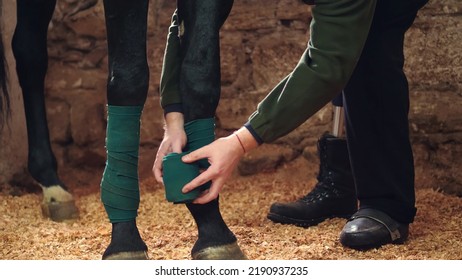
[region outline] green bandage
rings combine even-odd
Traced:
[[[163,158],[163,178],[166,194],[166,198],[169,202],[180,203],[185,203],[190,202],[199,196],[201,192],[211,186],[211,181],[187,193],[182,193],[182,187],[200,174],[199,170],[208,168],[210,164],[208,162],[206,158],[190,164],[182,162],[181,158],[182,156],[213,142],[215,138],[215,121],[213,117],[208,119],[201,119],[189,122],[184,126],[188,141],[183,153],[179,154],[175,153],[171,153]]]
[[[175,203],[185,203],[193,201],[197,197],[198,197],[202,189],[197,188],[187,193],[183,193],[182,190],[183,186],[190,182],[192,180],[199,175],[199,168],[197,164],[193,163],[190,164],[182,162],[181,157],[188,153],[171,153],[163,158],[163,179],[165,186],[165,194],[167,201]]]
[[[101,184],[101,198],[111,223],[128,221],[136,219],[140,198],[138,176],[138,157],[140,133],[140,119],[143,107],[141,106],[116,106],[108,105],[108,115],[106,140],[107,160]]]
[[[215,140],[215,118],[209,118],[207,119],[200,119],[189,122],[184,125],[185,131],[187,135],[187,143],[184,150],[186,152],[191,152],[198,149],[211,143]],[[206,159],[202,159],[197,162],[200,168],[206,169],[210,165]]]

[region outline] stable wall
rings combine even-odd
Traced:
[[[407,59],[406,66],[411,92],[410,126],[417,170],[417,186],[439,188],[462,194],[462,119],[459,108],[462,104],[462,43],[462,17],[460,0],[431,1],[420,12],[413,27],[408,32],[405,48]],[[49,72],[47,78],[47,106],[53,147],[60,165],[70,165],[76,168],[100,167],[104,166],[105,110],[107,67],[104,14],[102,1],[92,0],[83,1],[70,0],[58,2],[52,23],[49,29]],[[278,81],[292,70],[306,46],[310,16],[310,7],[293,0],[264,1],[260,0],[237,0],[221,32],[222,70],[222,98],[217,112],[218,126],[218,135],[225,135],[240,127],[258,103]],[[159,106],[159,95],[158,90],[165,39],[171,15],[175,7],[175,1],[156,0],[150,2],[148,45],[148,54],[151,74],[149,93],[142,120],[141,156],[143,176],[147,176],[156,149],[162,138],[162,113]],[[332,112],[330,105],[326,107],[295,131],[263,150],[257,151],[251,156],[271,162],[266,166],[274,168],[283,163],[302,156],[311,160],[316,159],[316,141],[323,132],[331,129]],[[21,99],[17,88],[12,90],[15,113],[11,121],[12,135],[7,137],[2,131],[0,151],[0,182],[8,180],[25,165],[25,128],[20,105]],[[15,16],[5,9],[11,9],[12,1],[4,1],[3,24],[5,29],[11,30]],[[4,41],[7,45],[11,38],[8,34]],[[248,174],[258,170],[242,171]],[[266,151],[274,151],[267,156]]]

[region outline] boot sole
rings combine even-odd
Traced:
[[[352,214],[342,215],[336,215],[327,217],[323,217],[315,219],[305,220],[301,220],[288,217],[279,215],[274,213],[268,213],[267,218],[272,221],[276,223],[283,224],[289,224],[294,225],[300,227],[306,228],[317,225],[318,224],[328,219],[335,218],[341,218],[348,219],[353,213]]]

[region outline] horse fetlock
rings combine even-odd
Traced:
[[[234,243],[222,245],[209,247],[202,249],[192,254],[192,259],[197,260],[246,260],[248,259],[239,246],[236,242],[232,242]]]
[[[56,186],[46,187],[41,186],[43,191],[43,200],[41,204],[42,212],[44,216],[49,218],[54,221],[61,222],[61,221],[77,219],[79,216],[79,212],[72,195],[60,186]]]
[[[42,158],[48,158],[43,155],[35,155],[30,152],[28,162],[28,171],[31,176],[42,188],[44,187],[59,186],[65,190],[66,188],[59,178],[57,173],[56,160],[53,158],[47,160]]]
[[[109,245],[104,252],[102,258],[104,260],[149,260],[147,253],[148,249],[145,243],[140,236],[139,231],[136,225],[136,220],[129,220],[131,221],[118,222],[112,223],[112,228],[111,241]]]

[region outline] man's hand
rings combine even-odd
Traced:
[[[159,183],[163,183],[162,166],[163,157],[170,153],[181,153],[183,148],[186,144],[187,140],[186,134],[184,130],[184,122],[183,113],[172,112],[165,115],[165,130],[164,137],[161,143],[157,152],[154,164],[152,170],[156,179]]]
[[[258,144],[250,133],[246,128],[241,128],[241,129],[228,137],[220,138],[210,144],[192,152],[182,158],[184,162],[189,163],[196,161],[200,159],[207,158],[210,164],[210,167],[190,182],[183,187],[183,192],[186,193],[200,186],[209,181],[213,181],[210,188],[202,193],[201,196],[194,200],[194,203],[203,204],[217,198],[219,193],[222,189],[226,181],[232,173],[245,153],[258,146]]]

